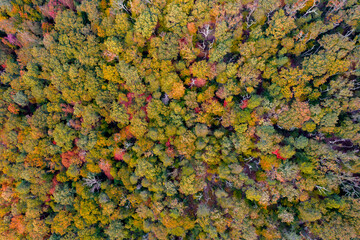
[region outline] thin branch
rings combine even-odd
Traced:
[[[308,14],[315,13],[317,15],[319,14],[316,12],[317,10],[316,8],[317,6],[320,2],[318,0],[314,0],[313,4],[302,17],[306,17]]]
[[[208,24],[207,23],[199,33],[200,33],[205,37],[203,38],[207,38],[213,30],[210,29],[210,25]]]

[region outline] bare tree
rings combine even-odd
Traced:
[[[210,29],[210,25],[208,24],[206,24],[202,29],[200,32],[204,37],[205,38],[207,38],[213,30]]]
[[[161,99],[161,100],[165,105],[169,105],[168,104],[170,100],[168,94],[165,93],[164,97],[162,98]]]
[[[113,1],[113,5],[112,3],[114,9],[117,10],[123,10],[129,13],[130,13],[130,9],[128,9],[124,2],[124,0],[117,0]]]
[[[91,188],[90,190],[93,194],[96,191],[100,189],[101,185],[101,181],[94,176],[89,176],[88,178],[84,178],[84,185],[89,187]]]
[[[314,13],[317,15],[319,14],[316,12],[317,10],[317,7],[316,9],[317,5],[321,2],[318,0],[314,0],[313,4],[307,11],[303,16],[304,17],[305,17],[309,14]]]

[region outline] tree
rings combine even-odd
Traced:
[[[0,7],[0,239],[237,239],[354,239],[359,236],[360,212],[360,155],[360,94],[359,1],[275,0],[210,1],[206,0],[130,0],[2,0]]]
[[[75,131],[67,126],[63,124],[57,124],[53,132],[54,141],[55,141],[58,146],[62,147],[64,151],[67,151],[71,149],[73,145],[73,141],[76,137],[75,135]]]
[[[100,219],[98,215],[100,215],[100,211],[96,203],[92,200],[83,200],[77,205],[79,206],[75,206],[80,210],[78,210],[80,214],[83,218],[87,224],[96,224]]]
[[[55,202],[56,202],[62,205],[73,205],[74,203],[75,191],[67,184],[64,184],[60,185],[56,185],[55,191],[53,195],[54,197]]]
[[[182,27],[186,26],[187,22],[187,16],[186,11],[183,11],[182,6],[179,4],[175,2],[171,3],[166,6],[166,13],[167,13],[165,17],[166,22],[165,23],[166,28],[170,29],[170,30],[175,32],[179,32],[179,30]],[[186,5],[184,5],[184,9],[186,9]]]
[[[13,101],[17,104],[22,107],[24,107],[29,104],[29,102],[28,98],[23,92],[19,91],[13,96]]]
[[[290,130],[293,128],[301,128],[301,127],[306,121],[310,120],[311,115],[309,107],[309,104],[305,102],[299,102],[295,101],[292,105],[290,110],[286,110],[282,112],[279,116],[278,125],[283,128]]]
[[[170,33],[166,33],[159,37],[155,37],[151,39],[149,52],[152,57],[153,58],[159,60],[171,60],[176,59],[179,53],[178,51],[179,41],[178,43],[179,38],[174,34]]]
[[[118,104],[119,103],[113,102],[112,107],[112,111],[110,112],[110,116],[114,121],[118,122],[123,126],[128,124],[129,122],[129,118],[127,113],[123,106]]]
[[[121,221],[112,221],[109,225],[107,229],[106,228],[105,233],[109,236],[111,240],[120,239],[124,239],[128,238],[129,234],[129,233],[125,228]]]
[[[156,9],[157,8],[148,8],[147,10],[143,11],[137,19],[137,20],[134,26],[135,32],[139,32],[144,38],[149,39],[152,34],[157,24],[158,20],[157,16],[158,12]]]
[[[53,218],[54,223],[52,226],[52,231],[61,235],[64,235],[66,232],[67,228],[71,225],[72,221],[72,213],[70,212],[65,211],[61,211]]]
[[[120,61],[118,65],[117,64],[117,69],[120,74],[120,75],[125,81],[126,85],[130,92],[139,94],[139,95],[144,93],[145,89],[145,87],[142,82],[136,68],[137,67],[131,66],[124,61]]]
[[[205,183],[201,176],[197,176],[196,172],[189,166],[186,166],[182,168],[181,179],[179,187],[180,192],[184,193],[186,195],[193,195],[201,191],[202,191],[205,186]]]
[[[275,39],[279,39],[283,38],[287,34],[296,27],[294,19],[291,17],[287,17],[285,14],[284,10],[280,9],[279,11],[275,12],[274,16],[271,19],[270,24],[269,22],[269,27],[266,31],[266,35],[274,37]]]

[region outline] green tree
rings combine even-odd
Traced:
[[[74,130],[63,124],[57,124],[53,132],[54,141],[55,141],[58,146],[62,147],[64,151],[67,151],[71,149],[73,145],[73,141],[76,137],[76,133]]]

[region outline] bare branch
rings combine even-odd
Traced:
[[[214,38],[209,44],[208,46],[209,50],[212,48],[214,43]]]
[[[199,33],[200,33],[205,37],[203,38],[207,38],[213,30],[210,29],[210,25],[208,24],[207,23]]]
[[[315,13],[317,16],[318,14],[316,11],[318,10],[316,9],[317,5],[321,2],[317,0],[314,0],[313,4],[302,17],[306,17],[308,15],[312,13]]]
[[[117,10],[124,10],[129,13],[130,13],[130,9],[127,8],[124,2],[124,0],[117,0],[113,2],[113,7]]]
[[[331,192],[329,190],[324,187],[316,185],[316,187],[319,191],[320,193],[325,194],[327,193],[325,192]]]
[[[101,185],[101,181],[95,177],[93,175],[92,177],[84,178],[84,185],[85,185],[91,188],[90,191],[93,193],[98,190],[100,189]]]

